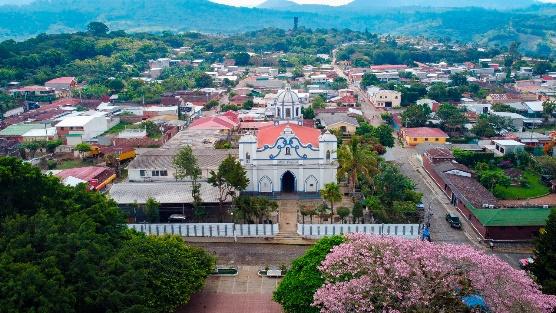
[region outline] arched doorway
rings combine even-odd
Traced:
[[[287,171],[282,175],[281,184],[281,192],[288,193],[292,193],[296,191],[295,184],[295,177],[292,172],[288,171]]]

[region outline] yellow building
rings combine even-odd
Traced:
[[[413,146],[424,143],[445,144],[449,136],[445,132],[438,128],[420,127],[418,128],[408,128],[402,129],[402,135],[406,143]]]

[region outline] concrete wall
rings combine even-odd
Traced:
[[[410,239],[414,239],[419,238],[420,224],[298,224],[297,229],[297,233],[305,238],[310,238],[314,239],[321,238],[325,236],[329,236],[350,233],[355,233],[357,232],[385,236],[395,236],[404,237]]]
[[[222,223],[174,223],[170,224],[128,224],[128,227],[137,231],[152,235],[158,235],[171,234],[186,237],[271,237],[276,235],[279,230],[278,224],[244,224]]]

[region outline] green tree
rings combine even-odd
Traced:
[[[479,182],[485,187],[492,192],[497,185],[504,186],[509,186],[511,182],[510,176],[509,178],[502,169],[496,168],[496,169],[479,170],[477,173]]]
[[[143,304],[143,308],[130,301],[127,310],[141,312],[175,312],[178,307],[188,302],[192,295],[200,291],[204,285],[204,281],[213,271],[215,267],[215,258],[199,248],[184,244],[183,240],[177,236],[146,236],[142,234],[134,234],[131,240],[127,241],[109,264],[109,270],[115,273],[126,272],[116,285],[119,292],[130,289],[134,292],[133,297],[137,298],[138,304]],[[140,290],[135,290],[134,286],[141,286]]]
[[[464,111],[454,105],[448,104],[441,104],[436,114],[441,121],[443,126],[450,131],[462,129],[464,124],[468,121],[464,114]]]
[[[193,200],[193,205],[196,211],[196,214],[200,212],[201,208],[200,207],[202,200],[200,193],[200,184],[197,182],[200,178],[202,173],[192,149],[191,146],[183,146],[175,156],[173,160],[173,164],[175,169],[175,175],[176,179],[181,180],[188,178],[191,180],[192,188],[191,192]]]
[[[344,222],[345,224],[345,219],[350,215],[351,211],[348,207],[340,207],[337,209],[337,213],[340,218],[343,224]]]
[[[339,188],[338,184],[334,183],[328,183],[324,185],[324,187],[320,192],[320,193],[323,198],[324,199],[330,203],[330,206],[332,214],[334,214],[334,204],[342,199],[342,195]]]
[[[366,88],[370,86],[380,85],[380,82],[376,75],[371,73],[365,73],[362,77],[360,84],[361,88],[365,89]]]
[[[90,22],[87,26],[87,31],[91,34],[95,36],[103,36],[107,34],[109,30],[108,26],[101,22]]]
[[[536,75],[542,75],[548,72],[553,70],[553,67],[550,62],[546,61],[540,61],[542,62],[537,62],[533,67],[533,73]]]
[[[125,82],[120,79],[113,79],[109,81],[107,85],[110,89],[117,93],[122,91],[125,87]]]
[[[307,107],[309,108],[302,108],[301,111],[302,114],[304,119],[314,119],[315,117],[315,112],[313,108],[311,107]]]
[[[194,75],[194,81],[195,87],[200,88],[206,88],[213,87],[214,83],[212,77],[205,73],[196,73],[196,75]]]
[[[552,209],[551,213],[544,228],[540,233],[538,237],[535,241],[535,247],[534,251],[535,255],[535,260],[530,269],[535,276],[542,287],[543,293],[550,294],[556,294],[556,209]]]
[[[344,242],[344,237],[338,236],[322,238],[317,242],[300,257],[293,261],[291,267],[282,281],[281,281],[273,295],[274,301],[279,302],[286,313],[318,313],[319,309],[311,305],[313,301],[313,296],[317,289],[321,287],[324,283],[324,278],[320,273],[318,268],[332,248]]]
[[[378,139],[381,145],[385,146],[386,147],[393,147],[395,143],[395,139],[393,135],[392,136],[393,129],[388,125],[381,125],[375,128],[373,136]]]
[[[456,73],[451,75],[450,74],[451,85],[454,86],[466,86],[470,83],[468,83],[466,74],[462,73]]]
[[[556,101],[544,101],[542,105],[543,107],[543,112],[548,118],[548,116],[552,116],[554,112],[556,109]]]
[[[158,312],[163,313],[175,311],[176,307],[187,302],[191,294],[199,291],[214,265],[214,259],[200,249],[188,247],[179,237],[150,237],[128,230],[121,211],[112,200],[97,192],[88,191],[85,185],[74,187],[65,186],[54,176],[41,174],[39,169],[14,158],[0,158],[0,249],[0,271],[3,280],[0,289],[0,312]]]
[[[332,85],[331,83],[331,88],[335,90],[345,89],[348,88],[348,82],[346,78],[337,76],[339,77],[334,78]]]
[[[242,108],[245,110],[250,110],[254,107],[254,103],[252,99],[249,99],[247,100],[243,103]]]
[[[414,191],[415,187],[414,183],[408,178],[401,173],[399,168],[394,164],[386,162],[382,162],[379,168],[379,172],[373,176],[374,190],[374,194],[380,199],[382,203],[388,207],[392,207],[393,201],[406,201],[409,197],[413,198],[413,194],[410,192]]]
[[[278,202],[268,199],[264,197],[257,197],[247,196],[243,195],[236,198],[234,202],[235,206],[234,214],[236,218],[242,217],[244,223],[252,223],[256,218],[260,221],[264,218],[269,216],[272,212],[275,212],[278,208]]]
[[[369,146],[363,144],[359,136],[352,136],[350,142],[342,145],[338,151],[338,158],[339,166],[337,174],[338,179],[342,179],[347,176],[352,191],[354,192],[358,185],[359,177],[362,176],[372,176],[378,172],[378,157],[375,152],[371,150]]]
[[[207,102],[207,103],[204,107],[205,110],[210,110],[219,106],[221,104],[217,101],[219,100],[212,99],[211,100]]]
[[[148,222],[151,223],[156,223],[160,221],[160,216],[159,211],[160,203],[155,200],[154,198],[150,197],[146,200],[145,207],[145,214]]]
[[[419,105],[415,104],[416,105],[411,105],[407,107],[401,115],[401,120],[404,127],[420,127],[425,126],[429,118],[429,116],[432,112],[429,106],[426,104]]]
[[[239,160],[230,155],[218,166],[217,172],[211,171],[207,182],[218,189],[218,199],[220,206],[220,214],[222,214],[224,210],[224,202],[230,197],[232,201],[235,201],[238,193],[246,189],[249,183],[249,179],[247,178],[246,171],[241,164]]]
[[[326,100],[323,96],[319,95],[315,97],[312,102],[312,107],[313,109],[317,109],[324,108],[326,105]]]
[[[34,158],[37,151],[40,147],[39,143],[36,141],[33,141],[29,142],[25,142],[20,145],[20,147],[29,151],[31,159],[32,158]]]
[[[536,158],[537,167],[542,175],[549,175],[553,177],[556,177],[556,158],[549,156],[542,156]]]
[[[241,52],[233,54],[233,58],[236,66],[246,66],[248,65],[250,60],[250,56],[248,53],[244,52]]]

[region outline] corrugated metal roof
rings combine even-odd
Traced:
[[[162,182],[158,183],[155,182],[151,183],[122,183],[113,185],[109,192],[109,196],[119,204],[132,204],[136,202],[140,204],[146,203],[147,199],[151,197],[161,204],[171,204],[192,203],[193,199],[191,193],[192,182]],[[201,186],[200,194],[204,203],[218,203],[218,188],[214,187],[206,182],[200,182]]]
[[[46,125],[42,124],[13,124],[15,125],[11,125],[4,129],[0,131],[0,136],[20,136],[32,129],[44,129]]]

